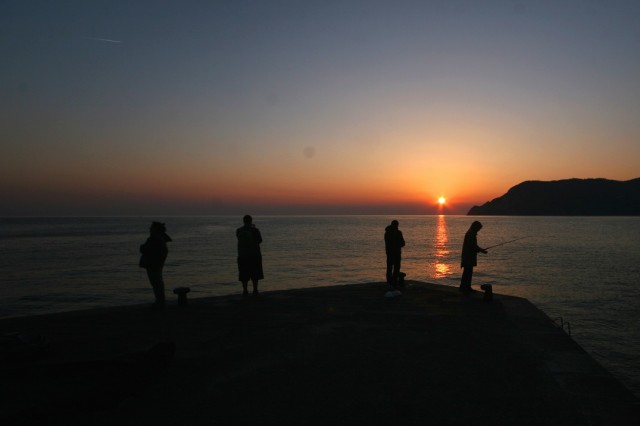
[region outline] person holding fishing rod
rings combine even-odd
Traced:
[[[474,221],[465,235],[462,250],[461,261],[461,265],[463,271],[459,290],[466,295],[473,291],[471,285],[473,272],[473,268],[477,265],[477,253],[487,253],[487,249],[484,249],[478,246],[477,241],[477,233],[482,229],[483,225],[478,221]]]

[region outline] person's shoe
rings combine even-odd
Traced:
[[[244,296],[242,297],[246,297],[250,295],[249,294],[247,290],[244,290],[242,295]]]

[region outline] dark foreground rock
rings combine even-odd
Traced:
[[[400,298],[384,298],[385,285],[380,283],[272,292],[244,299],[237,296],[190,300],[187,306],[170,306],[160,312],[137,306],[1,320],[0,332],[39,335],[48,343],[38,354],[21,360],[14,351],[2,364],[1,424],[156,424],[339,425],[346,424],[393,425],[458,424],[490,425],[503,424],[555,425],[636,424],[640,414],[638,400],[542,313],[524,299],[495,295],[492,303],[483,302],[481,293],[461,298],[457,289],[410,281]]]

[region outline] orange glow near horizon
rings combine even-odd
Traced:
[[[15,182],[10,192],[15,200],[26,199],[38,200],[47,199],[83,199],[89,203],[109,205],[127,205],[133,200],[159,201],[161,205],[198,206],[265,205],[271,208],[299,206],[344,207],[346,212],[351,205],[360,210],[370,205],[374,214],[380,206],[397,206],[398,211],[435,214],[465,214],[470,206],[482,203],[503,193],[509,187],[494,189],[483,183],[463,186],[456,175],[425,172],[419,165],[411,165],[407,159],[406,173],[389,175],[351,167],[348,180],[342,171],[329,166],[309,169],[298,167],[288,174],[268,164],[264,165],[265,177],[259,178],[250,173],[240,173],[230,165],[217,163],[206,169],[198,164],[190,168],[182,162],[171,163],[160,170],[149,170],[147,174],[125,164],[120,165],[116,174],[108,165],[96,165],[90,172],[87,166],[75,173],[50,169],[21,179],[17,174],[8,182]],[[481,193],[493,190],[489,195]]]

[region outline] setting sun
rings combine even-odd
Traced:
[[[445,197],[442,197],[442,196],[438,198],[438,202],[441,206],[445,204],[446,202],[446,201]]]

